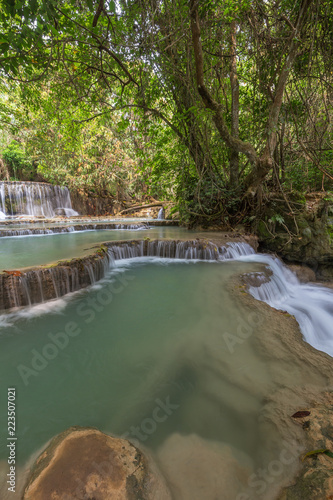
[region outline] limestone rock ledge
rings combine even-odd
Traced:
[[[162,477],[158,471],[138,449],[127,440],[112,437],[92,428],[76,427],[71,427],[54,438],[37,459],[30,472],[24,491],[23,500],[110,500],[151,500],[155,499],[164,500],[171,500],[170,494]]]
[[[319,453],[320,454],[303,457],[303,467],[294,484],[285,489],[278,500],[326,500],[333,499],[333,459],[325,454]],[[327,449],[333,453],[333,393],[331,392],[326,394],[326,399],[323,404],[319,404],[312,408],[307,408],[304,413],[310,413],[295,419],[303,428],[306,435],[306,449],[305,454],[312,451]],[[305,409],[301,409],[298,415],[302,415],[301,411]]]
[[[49,266],[42,266],[17,270],[7,270],[0,274],[0,311],[45,302],[85,288],[104,278],[114,260],[137,257],[150,256],[187,259],[196,258],[207,260],[218,260],[220,255],[227,252],[226,244],[232,242],[236,243],[245,242],[256,248],[256,237],[243,238],[225,233],[213,242],[205,239],[179,240],[151,240],[147,238],[140,240],[123,240],[107,242],[99,246],[90,247],[91,253],[81,258],[76,258],[69,261],[60,261]]]

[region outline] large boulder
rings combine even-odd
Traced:
[[[144,500],[170,500],[171,498],[163,479],[159,473],[139,450],[127,440],[112,437],[92,428],[72,427],[54,438],[48,446],[37,459],[31,471],[24,491],[23,500],[133,500],[137,499]]]

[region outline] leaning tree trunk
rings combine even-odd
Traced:
[[[213,120],[218,131],[221,137],[229,148],[240,153],[244,153],[252,165],[252,169],[245,179],[244,186],[248,193],[255,194],[258,188],[262,183],[273,166],[273,161],[272,157],[277,143],[277,130],[279,115],[288,78],[298,52],[299,42],[299,36],[305,21],[307,12],[313,0],[303,0],[301,5],[296,24],[290,37],[287,45],[285,61],[278,79],[266,126],[266,141],[262,154],[259,156],[252,144],[243,141],[233,136],[226,124],[224,119],[222,105],[214,99],[205,84],[204,79],[203,48],[202,50],[201,34],[198,10],[198,6],[199,0],[190,0],[190,12],[192,39],[196,70],[196,79],[198,92],[206,108],[213,111]]]
[[[231,105],[231,135],[238,140],[239,134],[239,86],[237,74],[236,40],[236,29],[237,27],[234,19],[231,24],[231,44],[230,79],[232,100]],[[236,149],[230,148],[230,161],[229,165],[230,169],[230,186],[233,188],[237,187],[239,175],[239,153]]]

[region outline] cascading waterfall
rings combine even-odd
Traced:
[[[0,237],[13,237],[18,236],[41,235],[75,232],[85,231],[92,230],[136,230],[145,230],[151,228],[146,224],[121,224],[109,223],[107,224],[79,224],[64,226],[55,227],[23,229],[6,229],[0,230]]]
[[[235,260],[265,264],[272,270],[267,282],[267,275],[255,273],[259,286],[249,286],[249,292],[255,299],[263,301],[276,309],[285,310],[296,318],[306,341],[314,347],[333,356],[332,318],[333,314],[333,290],[320,286],[300,283],[295,275],[276,258],[262,254],[256,254],[251,246],[243,242],[230,242],[222,246],[198,240],[183,241],[167,240],[135,240],[127,242],[109,243],[103,254],[74,261],[47,269],[32,270],[19,276],[11,275],[0,275],[0,310],[40,303],[79,290],[97,282],[104,277],[117,260],[144,257],[154,257],[174,259],[217,261]]]
[[[0,310],[5,310],[30,305],[42,303],[82,289],[93,284],[105,277],[110,268],[110,261],[113,259],[106,253],[104,255],[89,257],[83,261],[79,259],[73,262],[69,265],[64,264],[46,269],[41,269],[31,270],[18,275],[14,274],[0,274]]]
[[[159,220],[163,220],[165,217],[165,212],[163,207],[159,210],[157,218]]]
[[[139,241],[135,242],[126,243],[119,245],[113,245],[109,246],[108,250],[108,254],[111,259],[111,263],[114,260],[127,259],[145,256],[144,247],[144,241]]]
[[[215,261],[232,259],[244,254],[253,252],[252,248],[245,243],[229,243],[227,249],[223,246],[219,247],[213,243],[194,240],[187,241],[161,240],[135,240],[130,242],[109,243],[105,252],[81,259],[75,259],[69,263],[65,263],[46,269],[30,270],[17,276],[12,274],[0,274],[0,310],[4,310],[43,302],[54,298],[58,298],[86,287],[95,283],[104,277],[113,265],[114,261],[142,257],[155,257],[175,259],[200,260],[206,260]]]
[[[276,309],[283,310],[294,316],[299,324],[303,335],[306,341],[317,349],[326,352],[333,357],[333,333],[332,328],[333,306],[333,290],[325,287],[314,284],[301,284],[295,274],[285,266],[279,259],[268,255],[254,254],[240,257],[240,260],[267,264],[272,272],[269,281],[263,280],[259,287],[253,286],[249,286],[249,291],[252,296],[258,300],[263,301]]]
[[[0,218],[4,218],[6,210],[5,203],[5,183],[1,182],[0,185],[0,192],[1,210],[1,214]]]
[[[333,306],[333,290],[320,286],[308,284],[301,284],[295,274],[290,270],[277,258],[262,254],[256,254],[254,250],[249,244],[242,242],[230,242],[226,245],[219,247],[213,243],[204,243],[196,240],[190,241],[160,241],[156,240],[147,242],[144,247],[143,242],[123,244],[119,246],[111,245],[109,251],[115,259],[124,258],[131,258],[141,256],[154,256],[162,258],[209,260],[225,261],[230,260],[243,260],[248,262],[263,263],[270,267],[272,274],[267,282],[266,277],[262,276],[262,283],[259,287],[249,286],[249,291],[253,297],[264,302],[277,309],[284,310],[295,317],[299,324],[305,340],[314,347],[333,356],[333,337],[332,328]]]
[[[143,230],[148,229],[150,228],[148,224],[115,224],[114,227],[115,229],[120,230]]]
[[[72,208],[70,194],[68,188],[41,183],[31,182],[6,182],[4,181],[0,183],[0,218],[11,215],[24,215],[37,216],[54,217],[58,211],[62,211],[64,215],[70,216],[79,215]]]
[[[72,225],[67,227],[42,228],[22,229],[18,229],[0,230],[0,237],[10,237],[21,236],[40,235],[44,235],[64,233],[69,233],[74,232],[77,230]],[[85,229],[78,229],[78,231]]]

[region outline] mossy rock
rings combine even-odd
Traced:
[[[296,484],[291,486],[285,490],[283,494],[278,500],[323,500],[327,498],[331,498],[333,497],[328,495],[329,487],[328,485],[332,479],[331,472],[327,470],[317,469],[310,469],[297,480]]]
[[[272,237],[265,224],[264,221],[260,220],[257,225],[257,233],[260,239],[271,239]]]

